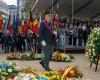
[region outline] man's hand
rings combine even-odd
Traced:
[[[46,43],[43,39],[42,43],[42,47],[43,45],[45,48],[46,44]]]

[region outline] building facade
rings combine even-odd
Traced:
[[[25,4],[26,0],[17,0],[17,12],[20,17],[25,17],[25,13],[23,11],[23,5]]]
[[[8,6],[7,8],[7,3],[2,0],[0,0],[0,16],[1,14],[4,20],[8,17],[9,13]]]
[[[13,20],[14,16],[17,16],[17,7],[14,5],[8,5],[9,12],[11,20]]]

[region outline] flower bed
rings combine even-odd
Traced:
[[[33,70],[32,69],[33,73],[31,72],[31,68],[24,70],[24,73],[19,73],[15,78],[15,80],[24,80],[22,79],[29,80],[80,80],[83,76],[83,75],[79,69],[78,66],[68,66],[68,67],[62,70],[57,71],[43,72],[36,73],[36,72],[37,71]]]
[[[36,54],[28,52],[26,53],[12,53],[7,56],[7,60],[25,60],[23,61],[30,60],[41,60],[43,56],[43,54]],[[67,55],[63,53],[54,53],[53,57],[52,58],[53,61],[62,62],[71,62],[74,57],[71,55]]]
[[[68,65],[68,67],[62,70],[56,71],[45,72],[33,73],[27,72],[27,68],[26,71],[26,73],[20,73],[14,78],[17,80],[22,80],[24,79],[27,80],[25,79],[30,80],[74,80],[74,79],[76,80],[80,80],[83,76],[83,75],[79,69],[78,66],[69,67]]]
[[[77,65],[73,66],[68,66],[64,69],[57,71],[53,71],[45,72],[47,71],[39,72],[35,72],[37,71],[33,69],[29,67],[30,68],[23,69],[17,68],[19,67],[15,65],[17,64],[11,63],[2,62],[1,64],[0,62],[0,80],[75,80],[73,79],[77,80],[81,80],[79,79],[83,77],[83,76],[82,72],[80,70]]]
[[[19,73],[19,69],[18,66],[15,65],[17,64],[11,63],[2,62],[1,64],[0,62],[0,77],[1,79],[0,80],[8,80],[10,78],[8,77],[13,78],[15,77],[13,76],[15,76]]]

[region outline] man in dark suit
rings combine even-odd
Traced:
[[[51,71],[51,69],[49,67],[49,62],[52,57],[53,52],[54,38],[53,36],[54,34],[57,35],[57,33],[53,31],[52,25],[51,22],[52,18],[52,14],[48,11],[45,15],[45,19],[42,23],[41,21],[40,28],[40,41],[42,45],[41,44],[43,55],[44,53],[44,56],[40,63],[45,70],[47,71]]]

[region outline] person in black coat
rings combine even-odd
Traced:
[[[45,70],[47,71],[51,71],[51,69],[49,67],[49,62],[52,56],[53,52],[53,48],[54,40],[53,33],[56,35],[58,34],[55,32],[53,32],[53,27],[52,29],[51,20],[52,14],[49,12],[47,12],[45,16],[45,21],[41,22],[40,27],[40,34],[39,38],[40,36],[40,41],[42,49],[42,51],[44,55],[44,56],[40,63]]]
[[[83,34],[82,25],[81,23],[78,27],[78,46],[82,46],[82,42]]]

